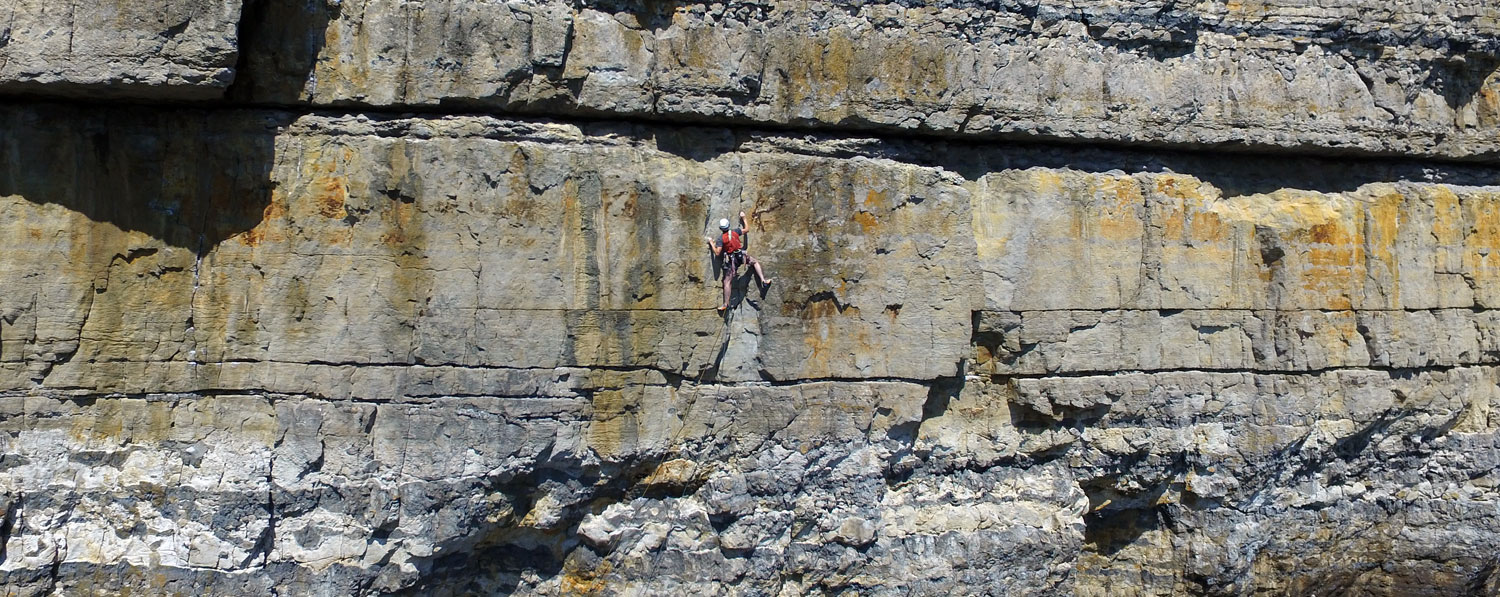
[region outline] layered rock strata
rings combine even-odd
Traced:
[[[96,0],[91,2],[44,0],[8,0],[0,9],[0,93],[23,93],[97,98],[102,97],[161,100],[210,99],[221,97],[235,77],[242,3],[235,0]]]
[[[1480,2],[1391,3],[1357,0],[1306,7],[1303,3],[1256,1],[1193,4],[1169,2],[831,2],[730,1],[472,3],[460,1],[345,0],[267,4],[247,44],[245,100],[294,104],[426,107],[918,132],[970,137],[1035,138],[1117,143],[1182,144],[1494,159],[1500,112],[1500,9]]]
[[[1172,594],[1483,594],[1500,590],[1500,362],[1500,172],[1493,164],[1494,9],[1479,5],[1077,3],[1064,10],[1032,4],[533,3],[313,1],[114,8],[151,40],[162,30],[179,44],[55,53],[0,43],[0,56],[51,67],[0,81],[0,90],[67,97],[92,88],[137,98],[227,98],[171,107],[10,99],[0,106],[0,583],[14,594]],[[749,248],[776,280],[768,289],[741,278],[728,316],[717,314],[721,286],[703,245],[718,217],[750,214]],[[161,64],[229,67],[212,76],[162,74]],[[129,30],[80,19],[121,45]],[[46,39],[35,27],[0,39]]]

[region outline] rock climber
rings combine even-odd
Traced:
[[[751,266],[759,283],[763,289],[771,284],[772,280],[765,277],[761,265],[744,251],[746,218],[744,212],[739,212],[739,228],[731,229],[729,219],[720,219],[719,224],[721,234],[717,242],[709,239],[708,246],[715,256],[722,258],[724,303],[717,309],[722,312],[728,307],[731,296],[731,280],[737,276],[739,264],[747,263]]]

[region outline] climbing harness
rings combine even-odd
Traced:
[[[745,264],[746,253],[742,250],[736,250],[732,252],[726,252],[723,256],[723,268],[725,275],[730,276],[737,274],[739,267]]]

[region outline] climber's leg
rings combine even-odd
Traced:
[[[723,311],[728,307],[731,297],[731,288],[732,280],[735,276],[735,269],[730,261],[731,257],[725,256],[726,262],[722,276],[723,290],[723,302],[717,310]]]
[[[762,267],[754,258],[746,254],[745,257],[746,261],[751,265],[759,283],[763,285],[769,285],[772,281],[771,279],[766,277],[763,272]]]

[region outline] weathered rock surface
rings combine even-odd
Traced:
[[[519,121],[482,117],[394,118],[253,111],[90,110],[9,106],[4,116],[5,293],[0,302],[6,409],[7,583],[31,591],[119,588],[218,592],[607,592],[907,590],[1092,593],[1123,585],[1142,592],[1454,590],[1488,582],[1495,547],[1495,327],[1489,311],[1496,193],[1482,169],[1327,168],[1314,180],[1282,167],[1287,183],[1320,189],[1266,191],[1248,160],[804,137],[721,129]],[[752,212],[751,244],[778,282],[741,300],[727,324],[713,312],[719,289],[700,245],[717,213]]]
[[[965,190],[958,176],[908,164],[698,147],[697,142],[734,144],[722,131],[681,131],[607,125],[599,128],[467,118],[427,120],[306,117],[292,121],[267,113],[140,114],[140,119],[91,118],[76,111],[13,111],[7,116],[14,135],[2,158],[18,165],[5,186],[11,207],[23,215],[38,201],[71,205],[107,219],[98,235],[76,220],[78,236],[50,236],[24,217],[11,219],[20,276],[63,254],[81,254],[62,278],[8,292],[5,307],[47,332],[6,353],[25,363],[24,355],[68,355],[50,374],[62,386],[146,392],[167,379],[90,375],[88,369],[102,362],[122,367],[155,362],[252,364],[441,365],[495,368],[644,367],[729,381],[864,378],[930,379],[957,374],[971,335],[973,242]],[[720,300],[713,263],[702,258],[712,219],[742,210],[755,213],[750,244],[782,280],[762,297],[754,288],[728,327],[714,310]],[[45,163],[78,154],[70,185],[55,185]],[[22,147],[20,139],[72,121],[80,132]],[[157,165],[138,173],[114,165],[145,158]],[[159,127],[183,130],[193,137],[160,138]],[[121,190],[106,202],[91,199],[101,187]],[[135,302],[99,300],[113,289]],[[46,205],[65,220],[77,212]],[[927,347],[914,355],[898,350],[911,344]]]
[[[53,0],[7,0],[0,8],[0,93],[25,93],[95,98],[208,99],[220,97],[234,79],[242,4],[239,0],[100,0],[85,2],[60,2]]]
[[[1409,154],[1494,160],[1500,115],[1500,8],[1481,2],[1390,3],[1354,0],[1318,4],[1266,1],[1198,3],[1085,1],[1060,4],[1019,0],[945,3],[751,0],[724,2],[515,2],[324,0],[272,4],[254,13],[243,98],[263,102],[390,107],[424,106],[713,122],[720,121],[994,137],[1025,137],[1104,142]]]
[[[191,105],[50,104],[13,96],[0,104],[0,585],[6,594],[358,595],[799,594],[1494,594],[1500,587],[1500,169],[1494,167],[1497,10],[1481,3],[1078,3],[500,2],[305,0],[63,7],[87,18],[45,19],[60,7],[20,2],[0,39],[0,93],[197,101]],[[720,284],[704,246],[719,217],[750,216],[748,247],[776,280],[767,289],[741,277],[730,313],[719,316]]]

